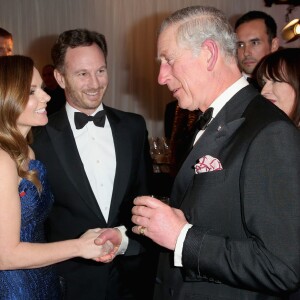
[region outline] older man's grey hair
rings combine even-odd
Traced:
[[[219,46],[225,57],[230,59],[234,58],[236,61],[236,36],[224,13],[214,7],[194,6],[181,9],[175,12],[163,21],[159,30],[159,34],[171,25],[178,24],[178,32],[177,41],[179,45],[188,47],[190,49],[197,55],[200,53],[201,47],[204,41],[210,39],[218,43]]]

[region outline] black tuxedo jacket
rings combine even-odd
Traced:
[[[112,131],[116,155],[116,170],[110,210],[108,221],[106,222],[99,207],[90,185],[77,149],[74,137],[64,108],[50,117],[48,125],[37,130],[34,139],[33,148],[37,159],[41,160],[46,165],[49,180],[54,196],[55,202],[47,223],[46,230],[49,241],[57,241],[76,238],[90,228],[103,228],[124,225],[128,228],[128,233],[130,240],[128,248],[124,256],[118,256],[111,264],[104,264],[78,258],[58,264],[59,274],[66,280],[67,299],[122,299],[119,293],[120,285],[124,285],[126,289],[130,288],[128,281],[138,267],[138,261],[130,255],[135,255],[141,252],[142,248],[139,242],[135,240],[138,236],[131,234],[131,211],[133,199],[138,195],[148,194],[148,176],[151,168],[146,127],[144,119],[140,116],[132,113],[128,113],[104,106]],[[125,267],[129,267],[123,279],[118,279]]]
[[[183,268],[174,268],[172,253],[163,253],[160,258],[155,295],[156,299],[283,299],[288,291],[296,289],[300,281],[300,134],[284,113],[257,93],[253,87],[247,86],[238,92],[223,108],[209,126],[191,151],[176,177],[171,197],[172,204],[183,211],[189,223],[193,224],[184,241],[182,257]],[[193,167],[199,159],[205,155],[210,155],[220,160],[223,169],[219,171],[195,174]]]

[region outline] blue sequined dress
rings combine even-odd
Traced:
[[[21,229],[20,238],[22,242],[40,243],[45,242],[44,223],[50,211],[53,201],[53,197],[48,185],[46,178],[46,170],[43,164],[37,160],[30,160],[29,167],[30,170],[38,170],[39,174],[39,178],[43,188],[40,197],[34,185],[26,179],[22,179],[19,185],[19,192],[21,204]],[[53,266],[49,266],[40,268],[30,269],[16,270],[0,271],[0,300],[54,300],[61,299],[60,294],[60,288],[58,276],[54,272]]]

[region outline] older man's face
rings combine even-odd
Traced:
[[[13,42],[11,38],[0,37],[0,56],[9,56],[13,54]]]
[[[167,85],[169,89],[172,93],[174,98],[176,98],[180,107],[184,109],[193,110],[200,109],[205,101],[206,90],[209,85],[209,80],[206,75],[203,51],[198,55],[195,55],[191,50],[179,45],[178,44],[176,38],[176,25],[172,25],[161,33],[158,39],[158,59],[160,62],[160,69],[158,77],[158,83],[162,85]]]

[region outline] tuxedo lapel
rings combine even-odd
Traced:
[[[198,159],[206,155],[210,155],[217,158],[221,155],[221,151],[225,146],[235,132],[238,130],[245,120],[242,116],[244,111],[250,102],[258,93],[251,87],[247,86],[239,91],[231,100],[227,102],[225,106],[221,110],[213,121],[209,125],[200,138],[196,143],[183,164],[176,177],[171,196],[172,206],[176,207],[180,207],[182,201],[191,183],[194,176],[194,166],[198,161]]]
[[[126,127],[126,124],[122,123],[120,117],[115,114],[114,111],[104,105],[104,108],[111,127],[114,143],[116,159],[116,167],[114,183],[109,216],[108,221],[108,226],[112,220],[114,220],[119,212],[119,208],[126,192],[126,188],[128,185],[128,171],[131,167],[132,163],[131,157],[133,152],[132,149],[133,145],[130,144],[128,137],[128,131]]]
[[[91,209],[95,214],[105,222],[105,220],[102,214],[92,190],[85,172],[73,135],[67,116],[65,109],[56,114],[55,119],[51,119],[51,121],[46,128],[55,150],[58,158],[62,166],[73,185],[73,187],[80,195],[82,199]]]

